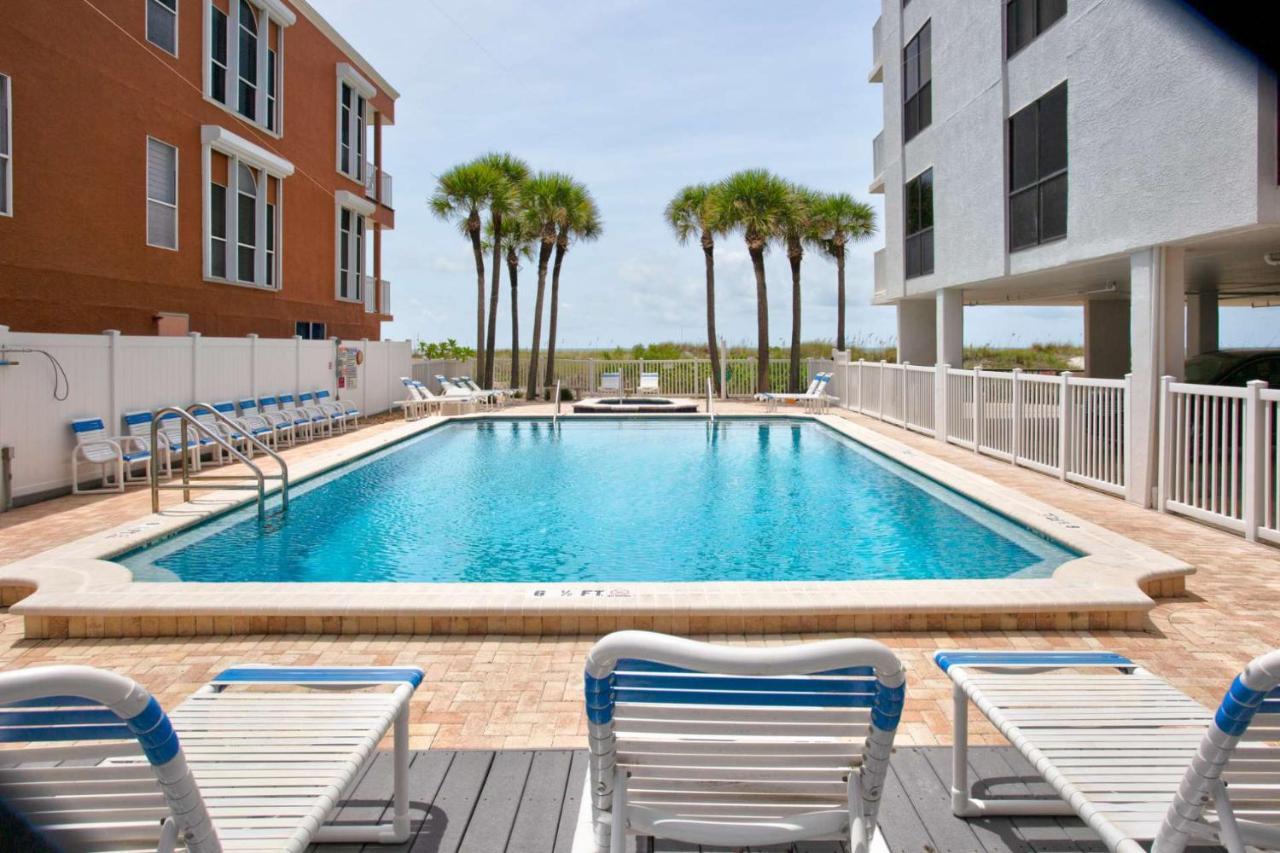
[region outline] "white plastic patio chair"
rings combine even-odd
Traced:
[[[442,410],[444,405],[455,405],[460,415],[464,406],[470,406],[478,408],[480,401],[474,393],[458,387],[447,381],[442,382],[442,394],[438,395],[433,394],[425,384],[417,380],[413,380],[413,385],[422,399],[429,400],[433,398],[439,400]],[[445,377],[436,377],[438,381]]]
[[[183,449],[177,443],[171,444],[163,432],[159,433],[159,445],[152,448],[150,439],[153,414],[146,410],[123,413],[126,435],[138,441],[137,446],[151,451],[153,459],[152,464],[157,465],[159,472],[171,477],[174,462],[182,458]]]
[[[234,427],[230,427],[215,418],[214,422],[221,431],[223,438],[235,446],[250,459],[254,457],[256,448],[249,438],[251,436],[264,444],[269,442],[273,431],[265,419],[256,416],[244,418],[237,416],[235,405],[231,400],[212,403],[215,410],[233,422]]]
[[[332,436],[333,422],[328,413],[324,412],[318,407],[310,404],[309,395],[307,401],[296,400],[291,392],[278,395],[278,402],[279,410],[292,416],[295,430],[304,433],[308,440],[314,440],[324,433]]]
[[[660,392],[659,374],[656,372],[641,372],[639,379],[639,383],[636,389],[637,394],[655,394]]]
[[[326,411],[338,412],[342,419],[342,430],[346,430],[347,426],[359,428],[359,419],[362,413],[356,405],[349,400],[335,399],[331,398],[330,391],[321,388],[314,393],[316,404]]]
[[[506,399],[510,392],[505,389],[482,389],[470,376],[459,376],[456,381],[459,386],[477,395],[482,395],[492,408],[499,409],[505,407]]]
[[[627,833],[654,836],[689,844],[752,847],[808,840],[839,840],[859,853],[883,846],[876,834],[877,813],[904,698],[905,674],[893,651],[872,640],[842,639],[790,646],[727,647],[642,631],[620,631],[599,640],[587,656],[585,678],[589,747],[589,782],[595,850],[621,853]]]
[[[201,471],[204,454],[208,453],[214,461],[221,461],[222,454],[217,442],[192,425],[188,423],[186,443],[190,451],[194,471]],[[171,450],[176,453],[183,447],[182,430],[183,418],[174,412],[168,412],[158,417],[162,439],[167,441]]]
[[[623,386],[622,375],[621,371],[601,372],[598,387],[598,391],[615,392],[621,395],[624,393]]]
[[[67,850],[140,848],[171,851],[178,845],[193,853],[238,849],[304,851],[311,843],[401,843],[408,839],[408,704],[424,673],[413,667],[237,667],[224,671],[168,715],[145,689],[125,676],[86,666],[46,666],[0,674],[0,743],[55,744],[0,750],[0,797],[52,843]],[[380,739],[394,726],[394,806],[388,824],[323,825],[376,752]]]
[[[243,415],[255,415],[264,419],[273,428],[273,444],[278,447],[282,442],[288,446],[294,446],[296,437],[292,417],[278,410],[274,396],[260,397],[257,401],[251,398],[242,399],[239,404]]]
[[[71,421],[76,443],[71,454],[72,480],[72,494],[89,494],[123,492],[126,483],[149,479],[152,460],[148,442],[142,441],[135,436],[109,436],[101,418],[80,418]],[[98,465],[102,482],[98,489],[81,489],[79,467],[84,464]],[[143,465],[143,475],[140,479],[134,476],[134,470],[139,463]]]
[[[939,651],[934,660],[953,681],[954,716],[953,811],[964,818],[1003,815],[1078,815],[1113,852],[1138,853],[1152,840],[1151,853],[1181,853],[1189,844],[1218,843],[1232,853],[1244,853],[1246,846],[1272,850],[1280,847],[1280,649],[1253,659],[1232,683],[1214,714],[1163,680],[1118,654],[1090,651],[1014,652]],[[967,773],[967,703],[972,702],[1053,787],[1061,800],[977,799],[970,794]]]

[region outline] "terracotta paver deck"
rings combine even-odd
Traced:
[[[417,664],[427,669],[427,679],[413,703],[413,748],[497,748],[580,747],[586,730],[581,711],[581,668],[591,637],[299,636],[281,635],[216,638],[24,640],[20,619],[0,609],[0,670],[50,663],[82,663],[113,669],[135,678],[171,707],[227,664],[249,661],[283,664]],[[930,661],[931,651],[941,647],[1008,649],[1105,648],[1120,652],[1165,677],[1206,705],[1215,705],[1235,672],[1251,657],[1280,645],[1280,551],[1176,517],[1141,510],[1119,500],[850,413],[841,413],[862,425],[1185,560],[1197,568],[1183,597],[1162,600],[1152,613],[1153,630],[1145,633],[1053,631],[976,633],[949,632],[871,635],[897,650],[909,667],[908,700],[899,742],[907,746],[950,742],[950,685]],[[0,564],[148,513],[150,500],[144,490],[132,490],[123,496],[58,499],[0,515]],[[732,643],[780,643],[821,638],[825,635],[743,635],[703,638]],[[323,451],[324,442],[288,451],[289,459]],[[752,406],[728,404],[717,411],[760,411]],[[984,731],[976,741],[998,742],[993,734]]]

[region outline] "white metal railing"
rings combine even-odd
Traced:
[[[376,299],[377,281],[373,276],[368,275],[364,275],[362,279],[362,299],[364,307],[366,313],[375,313],[377,309]]]
[[[1243,534],[1247,538],[1280,542],[1278,519],[1276,414],[1280,401],[1280,391],[1267,389],[1265,381],[1252,381],[1245,388],[1187,384],[1163,378],[1160,396],[1160,455],[1157,493],[1158,508],[1212,523]]]
[[[384,170],[379,170],[378,202],[384,206],[390,208],[394,208],[393,199],[393,183],[392,176]]]
[[[581,359],[556,357],[554,378],[578,394],[592,394],[601,390],[599,385],[602,374],[608,372],[620,372],[624,389],[633,390],[638,387],[640,373],[657,371],[662,394],[699,396],[712,374],[710,359],[675,359],[671,360],[631,359]],[[756,358],[722,359],[722,385],[728,397],[750,397],[757,393]],[[786,389],[790,363],[784,358],[770,360],[770,387],[775,390]],[[494,382],[505,387],[522,387],[526,377],[519,377],[512,383],[509,359],[498,359],[494,366]]]
[[[924,366],[862,361],[836,365],[836,385],[841,406],[1005,461],[1112,493],[1123,493],[1125,481],[1124,432],[1127,391],[1127,380],[1086,379],[1067,374],[1050,376],[1011,372],[953,369],[946,365]]]
[[[883,174],[883,151],[884,145],[883,130],[872,139],[873,169],[873,180],[878,180],[882,178]]]
[[[388,280],[378,279],[378,310],[381,315],[391,315],[391,284]]]
[[[378,177],[378,171],[374,163],[367,159],[364,163],[363,177],[365,196],[370,199],[377,199]]]

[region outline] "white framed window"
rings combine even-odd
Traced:
[[[366,119],[369,101],[376,96],[377,89],[347,63],[340,63],[338,67],[337,112],[337,168],[339,172],[356,181],[364,183],[366,175]]]
[[[205,189],[204,273],[207,280],[277,290],[281,289],[283,183],[293,171],[292,164],[219,126],[207,125],[202,128],[204,185]]]
[[[146,183],[147,229],[146,241],[148,246],[172,250],[178,250],[178,148],[153,137],[147,136],[147,176]]]
[[[178,11],[178,0],[143,0],[146,5],[146,37],[148,41],[176,57],[178,53],[177,23]]]
[[[371,202],[345,191],[338,191],[337,196],[337,221],[335,251],[335,296],[339,301],[363,303],[365,294],[365,272],[368,267],[367,256],[370,243],[368,236],[370,227],[368,218],[374,213],[375,207]]]
[[[13,162],[12,147],[12,92],[11,79],[8,75],[0,74],[0,215],[11,216],[13,208],[12,201]]]
[[[281,122],[284,29],[296,22],[296,15],[280,0],[205,0],[206,61],[205,66],[205,88],[208,99],[273,133],[280,134]]]

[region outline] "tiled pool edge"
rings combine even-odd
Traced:
[[[0,601],[22,616],[27,637],[130,637],[294,633],[329,634],[593,634],[630,626],[678,633],[848,631],[1145,629],[1153,598],[1181,594],[1189,565],[854,423],[835,416],[782,415],[815,420],[1042,533],[1089,555],[1062,565],[1050,579],[794,582],[689,584],[198,584],[133,584],[124,568],[103,559],[251,500],[240,492],[220,492],[0,567]],[[294,480],[308,478],[457,418],[436,418],[402,424],[297,465]],[[531,417],[518,411],[478,417]]]

